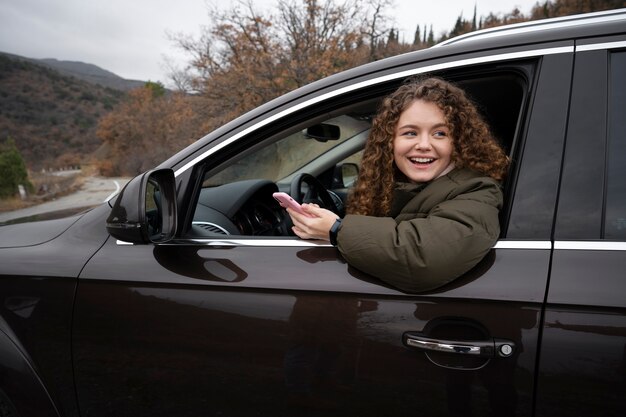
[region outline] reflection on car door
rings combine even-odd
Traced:
[[[572,67],[572,54],[558,54],[543,59],[532,106],[559,105],[556,113],[538,111],[523,124],[525,154],[516,171],[515,189],[508,192],[513,202],[504,238],[476,268],[446,287],[416,296],[395,290],[345,264],[335,248],[292,239],[244,240],[232,245],[222,241],[193,241],[159,245],[121,245],[111,238],[87,264],[80,277],[75,312],[73,345],[77,391],[81,412],[90,416],[121,415],[179,416],[216,415],[224,416],[363,415],[414,415],[422,409],[425,415],[532,415],[535,368],[542,311],[551,254],[550,240],[561,159],[552,157],[562,150],[570,82],[563,75]],[[472,346],[501,343],[509,346],[500,352],[483,348],[481,356],[466,354]],[[456,353],[421,350],[413,345],[425,340],[437,348],[452,346]]]
[[[200,245],[121,246],[111,239],[90,263],[81,280],[76,310],[74,349],[80,408],[90,415],[119,415],[119,409],[130,415],[244,415],[293,415],[296,408],[327,409],[338,414],[380,415],[380,409],[407,416],[417,406],[444,414],[449,407],[471,408],[481,414],[493,409],[509,415],[516,409],[529,411],[540,309],[549,255],[544,250],[495,249],[478,267],[451,287],[428,295],[410,296],[382,286],[341,261],[335,248],[244,247],[212,248]],[[440,340],[470,341],[510,340],[515,350],[511,357],[476,358],[422,353],[402,345],[405,331]]]

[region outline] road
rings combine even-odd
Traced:
[[[34,206],[22,209],[0,213],[0,223],[20,218],[33,216],[51,212],[70,209],[79,207],[94,206],[106,201],[111,198],[120,191],[130,178],[86,177],[82,186],[77,192]]]

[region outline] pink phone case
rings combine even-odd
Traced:
[[[283,208],[290,208],[303,215],[310,217],[309,213],[304,212],[300,204],[287,194],[283,192],[277,192],[272,195],[279,203]]]

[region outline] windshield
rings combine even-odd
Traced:
[[[234,163],[205,179],[203,187],[220,185],[236,181],[251,179],[266,179],[274,182],[278,182],[295,173],[315,160],[339,148],[346,142],[370,128],[370,121],[345,115],[341,115],[314,126],[290,134],[261,148],[245,154]]]

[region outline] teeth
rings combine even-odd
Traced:
[[[413,162],[420,163],[429,163],[433,161],[435,159],[431,158],[411,158],[409,159]]]

